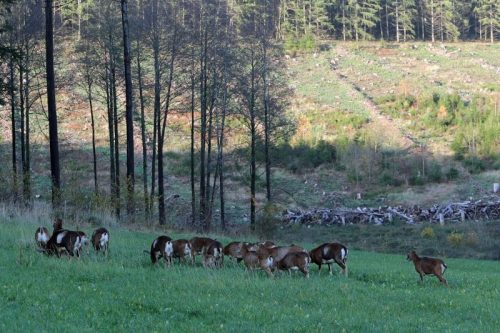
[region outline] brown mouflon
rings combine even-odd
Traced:
[[[289,253],[279,261],[277,261],[276,266],[279,270],[286,270],[290,272],[290,275],[292,270],[299,270],[304,274],[305,278],[309,278],[309,267],[311,260],[308,253],[304,252],[293,252]]]
[[[343,273],[347,276],[347,265],[348,249],[344,245],[337,243],[325,243],[310,251],[309,254],[313,263],[317,264],[319,268],[319,273],[321,270],[322,264],[327,264],[330,275],[332,274],[332,270],[331,265],[334,263],[338,264],[341,268]]]
[[[161,236],[160,236],[154,240],[151,246],[150,255],[152,263],[155,264],[157,263],[159,259],[163,257],[165,260],[165,266],[169,265],[169,262],[168,257],[166,253],[167,249],[167,245],[171,244],[171,238],[167,236],[163,235]]]
[[[110,237],[109,232],[106,228],[102,227],[95,230],[92,235],[92,245],[96,252],[103,251],[105,255],[107,255],[109,247],[109,241]]]
[[[415,251],[411,251],[407,256],[407,260],[413,262],[415,269],[420,276],[421,282],[423,282],[423,277],[426,275],[434,275],[438,278],[440,282],[448,286],[447,282],[443,275],[447,267],[443,260],[435,258],[425,257],[419,257]]]

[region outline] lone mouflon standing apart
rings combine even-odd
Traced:
[[[332,274],[331,264],[336,263],[342,268],[342,272],[347,276],[347,265],[348,249],[344,245],[337,243],[325,243],[310,251],[309,254],[313,263],[317,264],[319,268],[320,273],[322,265],[327,263],[330,275]]]
[[[103,251],[105,255],[107,255],[109,247],[109,238],[110,238],[108,230],[102,227],[95,230],[92,235],[92,243],[93,247],[97,252],[102,251]]]
[[[448,286],[447,282],[443,275],[447,267],[443,260],[435,258],[425,257],[419,257],[415,251],[411,251],[407,256],[407,260],[413,262],[416,270],[420,276],[421,282],[423,282],[423,277],[430,274],[434,275],[438,278],[440,282]]]
[[[172,239],[167,236],[164,235],[160,236],[154,240],[151,246],[150,254],[151,260],[153,264],[156,264],[159,258],[163,257],[165,260],[165,266],[168,266],[170,263],[169,258],[167,254],[167,247],[168,245],[170,251],[170,249],[172,245],[171,241]]]
[[[36,232],[35,233],[35,239],[36,243],[42,250],[46,249],[48,241],[49,241],[50,237],[49,233],[47,228],[40,226],[42,227],[37,228]]]

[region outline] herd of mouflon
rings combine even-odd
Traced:
[[[168,236],[162,235],[154,240],[149,251],[145,250],[150,256],[153,265],[163,258],[166,267],[171,266],[175,257],[179,263],[182,261],[194,264],[197,255],[201,255],[203,266],[207,268],[223,268],[224,256],[228,257],[238,263],[242,261],[248,270],[262,269],[271,278],[275,271],[288,271],[297,270],[303,273],[305,277],[309,278],[309,267],[311,263],[315,263],[321,272],[321,266],[327,264],[330,275],[332,272],[332,264],[336,263],[341,269],[343,274],[347,277],[347,266],[348,250],[346,246],[338,243],[325,243],[309,251],[297,245],[279,246],[270,241],[256,243],[242,242],[232,242],[225,246],[217,240],[205,237],[195,237],[189,240],[185,239],[174,240]],[[59,257],[64,253],[69,256],[79,257],[84,247],[89,245],[89,240],[85,232],[68,230],[63,228],[61,219],[56,219],[53,225],[54,229],[51,236],[46,227],[39,227],[35,233],[35,240],[41,252]],[[407,260],[412,261],[422,282],[425,275],[434,275],[444,284],[448,286],[447,282],[443,275],[447,267],[443,260],[435,258],[419,257],[415,251],[411,251],[407,256]],[[101,227],[94,231],[90,240],[95,251],[108,255],[110,235],[107,229]]]

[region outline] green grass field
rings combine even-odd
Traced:
[[[500,270],[498,262],[445,258],[449,268],[445,275],[451,287],[446,289],[433,277],[427,277],[422,285],[418,283],[418,276],[403,254],[398,255],[380,254],[351,250],[349,254],[349,278],[341,276],[337,267],[335,276],[329,276],[325,270],[320,277],[315,266],[308,281],[298,274],[291,276],[283,273],[274,279],[267,278],[263,272],[249,273],[241,266],[227,262],[222,270],[205,270],[198,261],[196,267],[175,264],[172,268],[153,267],[143,250],[148,249],[153,239],[160,233],[130,231],[111,227],[110,257],[96,256],[92,251],[79,259],[49,258],[37,252],[33,240],[36,223],[13,221],[3,218],[0,222],[0,332],[88,331],[205,332],[211,331],[232,332],[403,332],[455,332],[459,331],[494,332],[500,327]],[[175,238],[192,235],[164,232]],[[305,244],[297,240],[298,244],[311,248],[314,244]],[[227,242],[228,238],[221,237],[220,241]],[[84,228],[90,234],[91,228]]]

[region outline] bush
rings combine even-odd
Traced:
[[[466,158],[462,161],[467,170],[472,174],[476,174],[481,172],[485,170],[486,169],[485,162],[477,157],[475,156],[471,156]]]
[[[265,238],[272,238],[272,237],[281,224],[280,211],[282,210],[276,204],[272,203],[267,203],[264,207],[262,213],[257,216],[255,227],[255,231],[260,237]]]
[[[433,238],[435,237],[435,233],[433,228],[431,227],[426,227],[422,230],[421,235],[424,238]]]
[[[456,169],[452,167],[446,172],[446,179],[449,180],[449,181],[458,179],[459,175],[459,171]]]
[[[437,163],[432,163],[429,168],[427,176],[430,181],[433,182],[440,182],[442,179],[442,173],[441,166]]]
[[[464,241],[464,237],[463,234],[455,232],[452,232],[452,233],[448,235],[447,239],[449,243],[456,247],[463,245]]]

